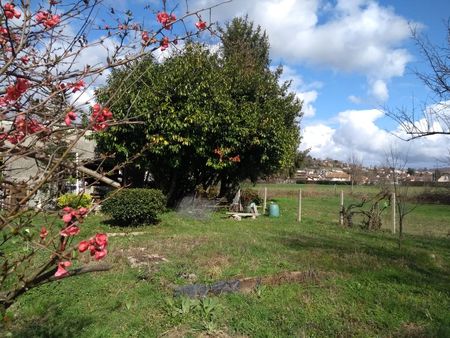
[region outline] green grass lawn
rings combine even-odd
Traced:
[[[357,229],[345,229],[338,226],[338,196],[327,194],[305,195],[302,224],[296,222],[296,198],[272,196],[280,204],[280,218],[260,217],[254,220],[233,221],[218,213],[202,220],[191,219],[173,212],[164,215],[159,225],[136,228],[110,228],[101,216],[91,217],[84,225],[86,233],[104,230],[109,232],[140,231],[145,233],[134,236],[110,237],[109,255],[106,260],[114,266],[111,271],[70,278],[29,291],[10,310],[12,318],[5,331],[13,337],[206,337],[310,337],[349,336],[450,337],[450,238],[446,235],[450,229],[450,207],[438,205],[418,206],[407,220],[406,235],[402,249],[398,249],[397,237],[386,230],[367,232]],[[174,287],[195,283],[212,283],[246,277],[271,276],[288,271],[312,271],[318,273],[319,278],[302,282],[263,285],[248,294],[238,293],[209,297],[203,301],[173,297]],[[149,264],[132,269],[128,257],[139,258]],[[155,262],[146,255],[160,255],[168,261]]]

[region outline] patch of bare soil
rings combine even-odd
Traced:
[[[404,323],[400,328],[396,334],[394,334],[394,337],[415,338],[423,338],[428,337],[428,335],[425,328],[422,326],[418,324],[414,323]]]
[[[169,261],[164,257],[155,253],[149,253],[147,248],[133,248],[129,249],[123,249],[116,251],[115,255],[125,258],[128,262],[132,268],[146,267],[150,267]]]
[[[122,232],[120,233],[107,233],[107,236],[110,237],[117,237],[134,236],[144,235],[147,233],[145,232]]]
[[[171,329],[165,332],[158,337],[163,338],[181,338],[186,337],[207,338],[211,337],[218,338],[247,338],[247,336],[239,335],[231,335],[224,331],[220,330],[216,330],[210,333],[206,332],[197,332],[185,326],[179,326]]]

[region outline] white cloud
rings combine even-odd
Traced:
[[[348,95],[348,100],[353,103],[356,104],[360,104],[362,103],[362,99],[359,97],[354,95],[350,95],[349,97]]]
[[[296,95],[303,103],[302,108],[303,116],[306,117],[311,117],[315,115],[316,111],[315,107],[313,106],[314,100],[315,102],[318,96],[318,92],[313,90],[312,91],[300,92],[299,91]]]
[[[309,0],[300,1],[292,0],[251,0],[247,1],[237,1],[224,5],[213,11],[214,19],[228,20],[237,15],[248,14],[250,19],[261,25],[269,34],[272,55],[292,64],[305,63],[313,64],[339,71],[363,74],[373,86],[370,91],[380,102],[388,98],[386,81],[394,77],[403,75],[406,65],[411,59],[410,54],[400,46],[410,35],[408,20],[394,13],[393,8],[381,6],[374,0],[338,0],[335,5],[331,1]],[[197,0],[195,8],[210,5],[213,1]]]
[[[388,89],[385,81],[381,80],[375,80],[371,85],[371,93],[373,97],[377,100],[382,102],[386,101],[389,97]]]
[[[283,72],[279,81],[283,83],[287,81],[291,82],[290,90],[295,93],[297,98],[303,102],[302,109],[303,114],[304,112],[304,117],[311,117],[315,115],[316,111],[315,107],[313,105],[316,100],[318,96],[318,92],[316,89],[321,87],[321,83],[316,82],[311,84],[306,84],[301,76],[292,68],[288,66],[283,66]]]
[[[381,165],[386,163],[386,154],[393,145],[402,153],[407,155],[409,166],[424,166],[434,163],[445,155],[450,147],[450,139],[444,135],[435,135],[410,141],[403,141],[398,137],[406,137],[405,132],[399,127],[391,133],[384,130],[377,125],[377,121],[384,116],[384,112],[376,109],[369,110],[350,110],[339,113],[330,125],[323,123],[312,124],[305,127],[302,133],[303,138],[301,148],[305,149],[310,148],[312,156],[322,158],[331,158],[346,161],[352,153],[360,157],[366,165]]]

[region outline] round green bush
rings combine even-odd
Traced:
[[[152,189],[141,189],[135,188],[133,189],[124,189],[119,191],[111,192],[101,206],[101,210],[112,218],[114,222],[122,226],[132,225],[153,224],[159,220],[159,215],[165,211],[166,207],[166,198],[160,190]]]
[[[60,208],[67,207],[67,206],[76,209],[82,207],[88,208],[92,206],[92,199],[91,195],[86,193],[80,194],[71,193],[67,193],[58,197],[57,203]]]

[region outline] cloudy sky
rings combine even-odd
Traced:
[[[381,165],[390,147],[401,149],[409,157],[409,165],[435,167],[447,155],[450,147],[450,137],[436,136],[404,143],[392,134],[401,134],[402,130],[390,119],[385,116],[385,109],[394,110],[401,107],[411,107],[414,101],[419,106],[433,102],[430,93],[414,74],[414,69],[426,71],[426,66],[411,38],[411,26],[426,35],[434,43],[445,46],[446,40],[446,21],[450,12],[450,2],[446,0],[334,0],[235,0],[213,11],[213,20],[223,23],[238,15],[246,15],[266,30],[269,36],[273,66],[284,64],[284,78],[293,80],[292,88],[304,102],[304,117],[302,121],[302,149],[310,148],[312,156],[345,160],[353,153],[359,157],[368,165]],[[217,1],[198,0],[194,1],[195,7],[205,7]]]

